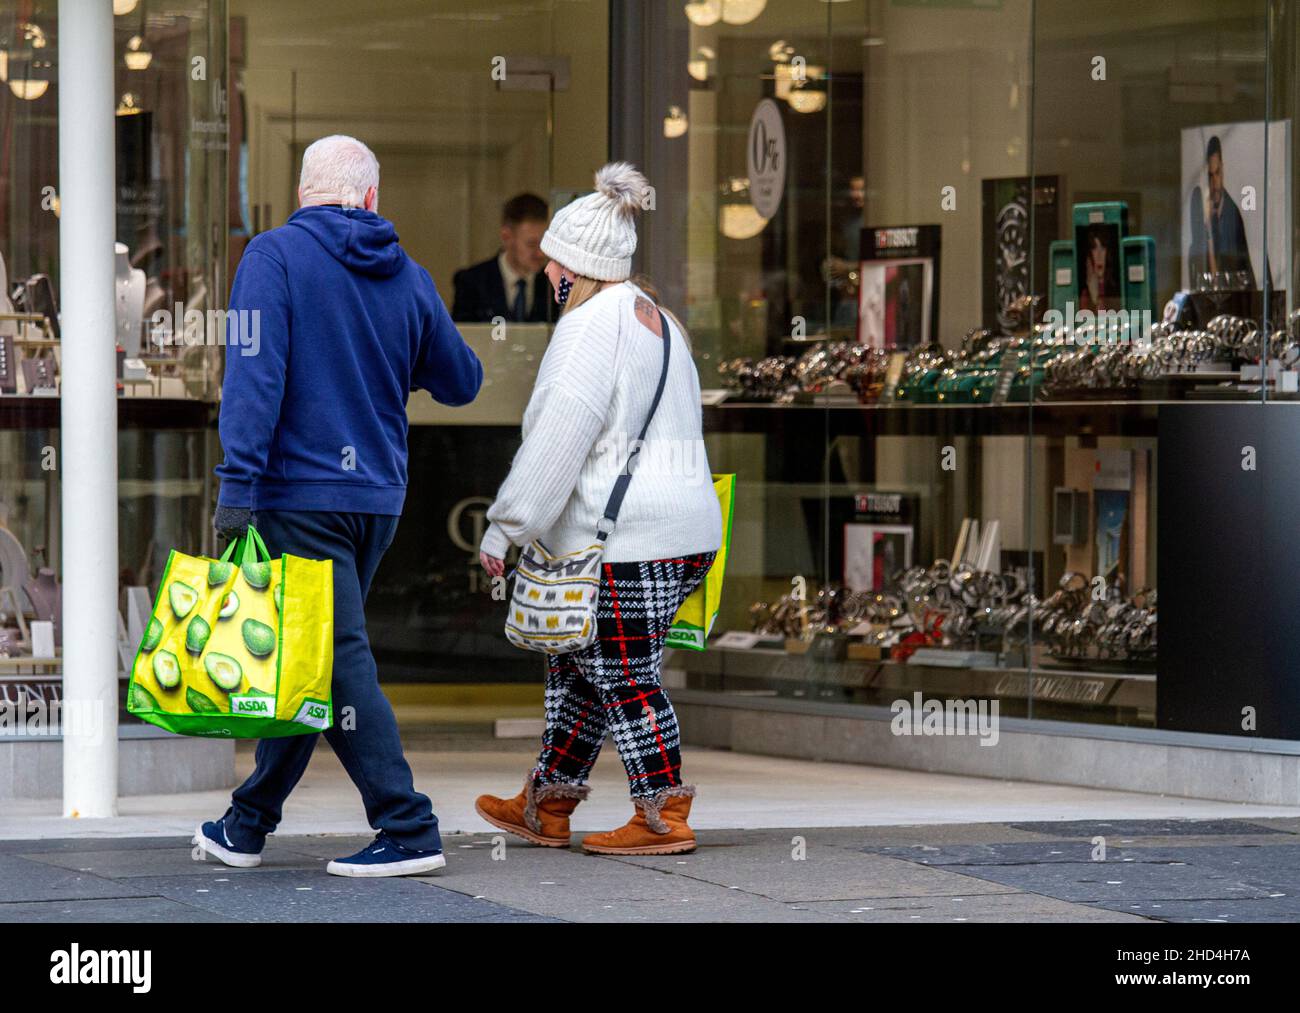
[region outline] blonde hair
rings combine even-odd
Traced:
[[[610,283],[575,274],[569,296],[561,312],[561,316],[589,300]],[[661,303],[657,288],[647,275],[638,273],[627,279],[647,296],[673,323],[681,334],[689,351],[692,347],[689,333],[679,318],[669,309]]]
[[[575,279],[570,290],[569,295],[561,312],[561,316],[575,309],[590,299],[608,283],[575,273]]]

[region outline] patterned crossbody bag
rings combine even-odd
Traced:
[[[596,634],[596,608],[605,543],[613,530],[634,469],[634,465],[664,391],[669,367],[671,335],[664,313],[659,310],[663,347],[662,371],[646,420],[612,489],[597,529],[595,542],[587,548],[553,557],[541,542],[535,540],[523,549],[514,573],[514,584],[504,631],[508,640],[519,648],[556,655],[578,651],[594,642]]]

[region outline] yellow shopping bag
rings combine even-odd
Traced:
[[[723,521],[723,540],[704,582],[684,601],[675,616],[665,642],[670,647],[704,650],[707,638],[719,611],[725,568],[732,528],[736,476],[732,474],[713,475],[714,490],[718,497]]]
[[[272,561],[261,537],[251,526],[246,536],[228,546],[220,560],[189,556],[174,550],[170,553],[153,611],[133,664],[127,702],[129,712],[162,728],[184,735],[265,738],[319,732],[332,724],[333,598],[332,563],[286,555]]]

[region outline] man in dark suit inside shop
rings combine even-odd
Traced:
[[[459,322],[489,322],[498,317],[511,322],[546,322],[552,301],[550,287],[543,271],[546,259],[539,246],[549,219],[548,206],[542,198],[530,193],[523,193],[511,198],[503,205],[500,232],[501,249],[496,256],[458,271],[453,277],[454,293],[452,319]]]

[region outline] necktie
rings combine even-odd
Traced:
[[[515,295],[511,313],[513,321],[520,322],[525,321],[526,309],[526,299],[525,295],[526,287],[526,282],[522,279],[518,279],[515,284]]]

